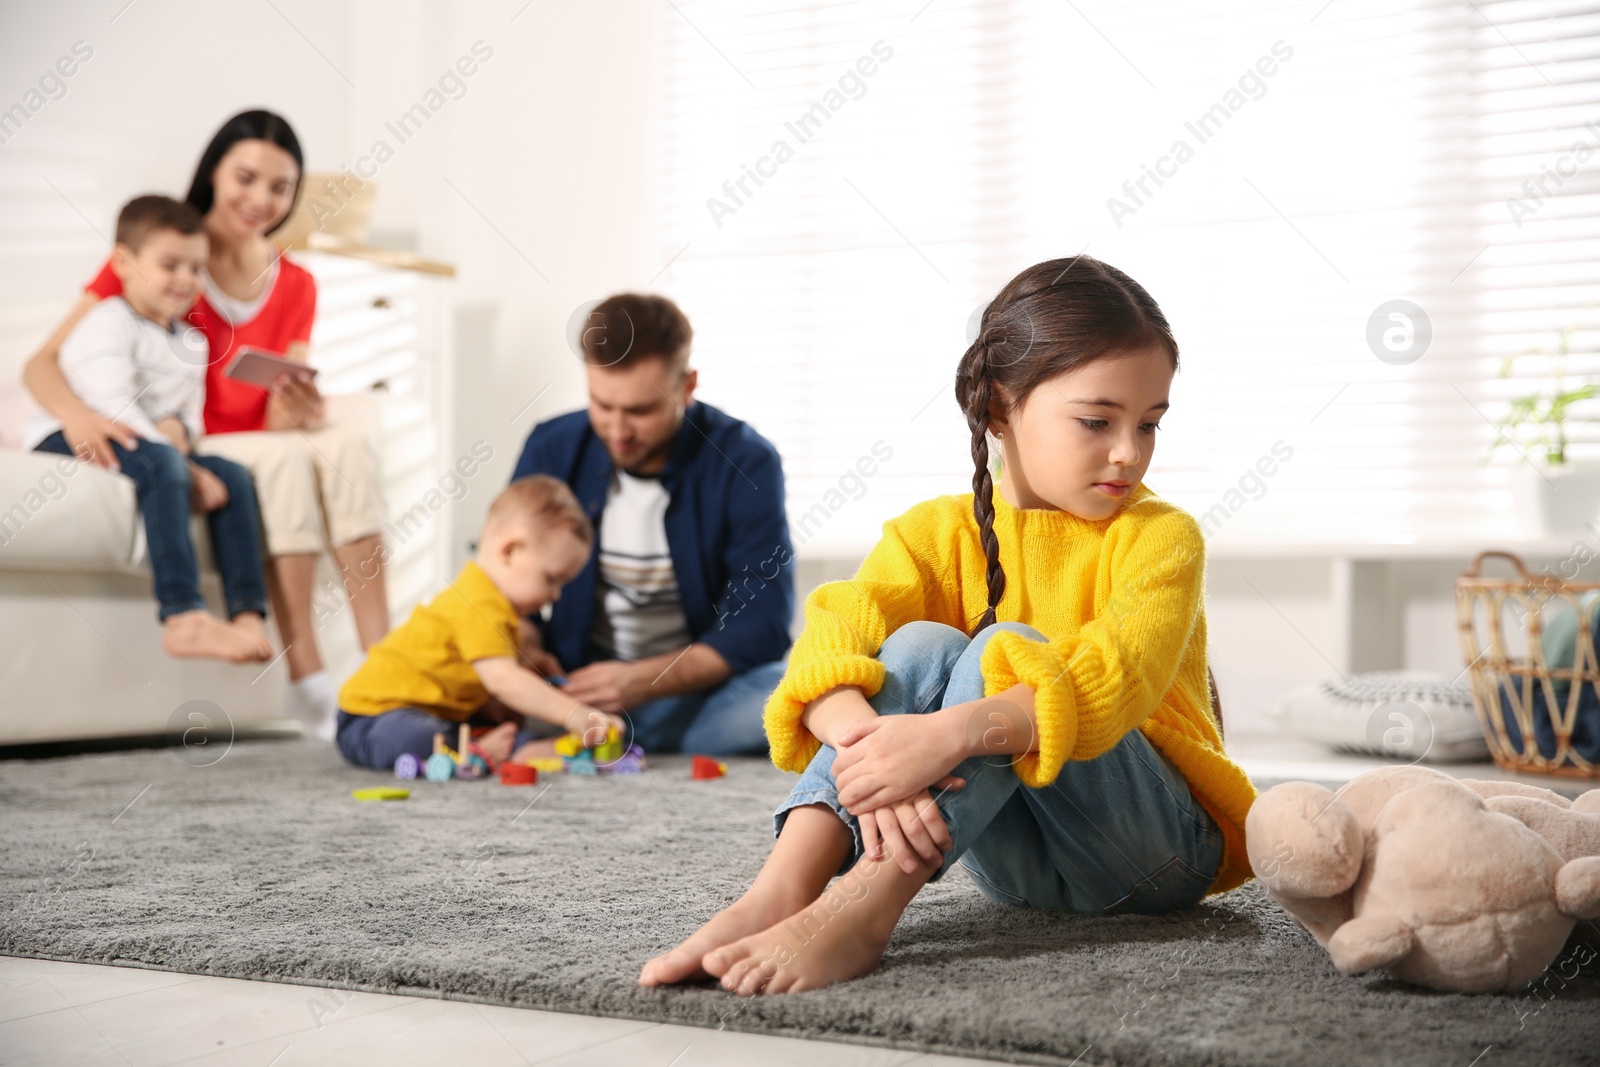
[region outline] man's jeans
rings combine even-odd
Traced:
[[[713,689],[697,693],[658,698],[641,705],[623,715],[630,722],[632,739],[648,753],[680,752],[713,755],[765,755],[768,751],[762,714],[767,700],[784,674],[787,663],[786,659],[765,664],[731,677]]]

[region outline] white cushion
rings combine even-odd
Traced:
[[[21,435],[23,427],[31,415],[38,410],[26,388],[18,381],[0,384],[0,450],[19,450],[21,446]]]
[[[1285,734],[1321,743],[1339,751],[1416,761],[1450,762],[1488,759],[1488,748],[1480,726],[1468,681],[1437,672],[1415,671],[1381,671],[1350,676],[1349,680],[1316,682],[1293,691],[1271,712]]]
[[[0,545],[0,568],[11,570],[38,570],[84,572],[136,572],[144,556],[144,538],[132,479],[65,456],[35,452],[0,452]]]

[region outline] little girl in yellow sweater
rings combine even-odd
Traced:
[[[1165,315],[1142,286],[1114,267],[1082,255],[1033,265],[1008,283],[984,311],[978,336],[958,365],[954,392],[972,431],[973,492],[924,501],[891,521],[853,579],[819,585],[805,601],[805,625],[764,714],[773,762],[803,776],[774,817],[777,841],[748,891],[675,949],[644,964],[644,986],[715,976],[742,995],[813,989],[876,968],[901,914],[919,889],[959,859],[984,895],[1003,904],[1110,914],[1180,910],[1249,879],[1243,824],[1257,791],[1224,751],[1209,678],[1203,597],[1205,544],[1196,520],[1142,485],[1179,359]],[[999,483],[990,474],[990,436],[1002,453]]]

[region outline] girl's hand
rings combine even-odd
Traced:
[[[942,815],[928,790],[922,789],[907,798],[865,813],[858,817],[866,858],[873,860],[883,858],[885,852],[908,873],[914,873],[919,860],[935,867],[942,865],[943,855],[953,844]]]
[[[901,715],[879,716],[852,724],[837,738],[837,754],[832,765],[840,802],[854,816],[905,799],[942,780],[966,757],[961,738],[949,728],[955,719],[936,713],[928,715]]]
[[[128,426],[85,407],[82,412],[63,421],[63,432],[67,443],[77,458],[109,470],[120,471],[120,464],[111,445],[112,440],[127,450],[136,450],[139,446],[139,435]]]
[[[229,495],[226,485],[213,472],[195,463],[189,463],[191,479],[191,503],[196,514],[204,515],[228,505]]]

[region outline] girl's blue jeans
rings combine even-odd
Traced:
[[[1206,894],[1221,861],[1223,838],[1213,818],[1194,798],[1178,769],[1137,730],[1131,730],[1112,749],[1091,760],[1066,762],[1051,785],[1032,789],[1017,779],[1010,754],[966,758],[950,773],[967,780],[964,788],[933,793],[953,843],[931,879],[936,880],[959,859],[986,897],[1001,903],[1100,914],[1163,912],[1195,906]],[[1037,629],[1015,622],[994,623],[969,640],[962,631],[937,622],[917,621],[897,629],[883,644],[877,656],[887,670],[882,688],[869,701],[879,715],[921,714],[984,697],[984,682],[979,667],[981,652],[992,635],[1006,629],[1039,641],[1047,640]],[[789,811],[800,805],[827,804],[851,829],[852,849],[837,873],[846,873],[864,853],[858,820],[840,805],[832,769],[836,750],[823,745],[773,819],[778,834]]]

